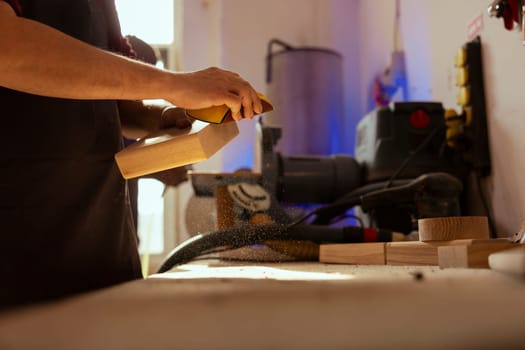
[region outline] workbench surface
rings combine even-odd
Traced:
[[[441,269],[432,267],[352,266],[311,263],[237,263],[206,260],[181,266],[170,272],[46,305],[0,314],[0,348],[5,349],[228,349],[525,349],[525,281],[485,269]]]

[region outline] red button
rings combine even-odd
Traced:
[[[429,123],[430,123],[430,119],[427,113],[420,109],[412,113],[410,117],[410,124],[415,128],[420,129],[428,127]]]

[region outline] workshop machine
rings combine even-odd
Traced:
[[[459,153],[447,145],[445,111],[439,102],[403,102],[376,109],[364,117],[358,125],[355,157],[344,155],[318,156],[284,156],[273,150],[281,134],[281,129],[258,125],[262,154],[261,161],[263,186],[281,203],[295,204],[302,203],[326,205],[321,211],[317,212],[313,223],[326,225],[349,210],[358,207],[361,217],[368,226],[388,229],[406,234],[417,229],[417,219],[427,217],[456,216],[461,214],[461,193],[468,170]],[[412,188],[401,191],[397,190],[408,187]]]
[[[273,148],[282,134],[282,129],[265,126],[261,119],[257,126],[261,167],[261,174],[234,173],[230,174],[194,173],[190,175],[195,194],[199,196],[213,196],[220,185],[228,187],[235,203],[239,203],[241,222],[231,227],[193,237],[175,249],[160,268],[159,272],[167,271],[172,267],[223,246],[238,247],[274,240],[306,240],[316,242],[356,242],[364,240],[364,229],[372,227],[377,230],[376,241],[392,241],[392,231],[407,234],[417,229],[417,220],[421,218],[465,215],[462,195],[465,181],[471,167],[463,158],[464,148],[452,148],[447,141],[447,127],[446,112],[441,104],[436,102],[402,102],[379,108],[366,115],[358,125],[355,157],[347,155],[309,156],[283,156]],[[339,227],[332,225],[353,209],[358,209],[362,224]],[[309,213],[299,218],[290,216],[286,207],[301,204],[315,205]],[[241,221],[257,213],[265,213],[273,223],[265,225],[252,225]]]

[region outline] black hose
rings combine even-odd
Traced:
[[[360,227],[356,227],[350,226],[341,228],[317,225],[295,225],[270,224],[266,225],[244,225],[198,235],[189,239],[178,246],[169,254],[158,270],[158,273],[163,273],[178,265],[186,263],[214,248],[224,246],[228,246],[232,248],[238,248],[262,243],[268,240],[307,241],[311,241],[316,243],[329,242],[335,243],[340,242],[346,242],[348,243],[362,241],[364,229]]]

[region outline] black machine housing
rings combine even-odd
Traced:
[[[261,122],[258,126],[262,151],[261,166],[264,185],[280,203],[294,203],[325,204],[337,202],[338,208],[316,219],[315,223],[326,224],[332,219],[355,207],[356,214],[362,218],[368,226],[408,233],[417,229],[417,219],[427,217],[452,216],[462,215],[461,189],[457,190],[457,182],[463,183],[468,173],[468,169],[458,152],[447,146],[446,137],[445,110],[440,102],[400,102],[376,109],[365,116],[358,125],[355,157],[347,155],[312,156],[283,156],[273,150],[281,135],[280,128],[266,127]],[[397,192],[394,196],[390,195],[396,186],[404,185],[420,176],[434,173],[449,173],[452,183],[446,182],[442,176],[430,193],[414,196],[411,191]],[[345,208],[344,198],[363,198],[376,193],[381,196],[375,196],[373,204],[366,205],[351,200]]]
[[[359,123],[357,127],[357,138],[355,150],[355,157],[364,170],[363,183],[370,183],[389,180],[393,175],[397,178],[413,178],[426,173],[440,171],[463,176],[466,170],[454,150],[447,147],[446,140],[446,127],[444,115],[445,111],[441,103],[433,102],[398,102],[385,107],[377,108],[365,116]],[[408,162],[402,169],[403,162]]]

